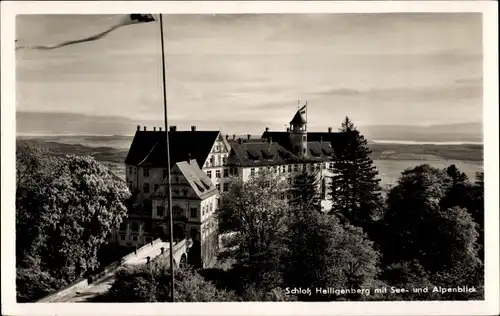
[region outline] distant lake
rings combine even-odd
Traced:
[[[413,145],[465,145],[469,144],[478,145],[483,145],[483,142],[465,141],[445,141],[439,142],[423,141],[401,140],[371,140],[371,142],[378,144],[392,144]]]

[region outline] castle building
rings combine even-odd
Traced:
[[[174,125],[169,129],[170,166],[167,166],[166,132],[155,128],[152,131],[138,127],[125,161],[126,171],[126,181],[132,194],[129,207],[129,216],[119,229],[113,235],[113,240],[123,246],[140,246],[160,236],[164,236],[168,230],[168,198],[165,181],[169,167],[171,171],[172,208],[173,214],[174,238],[193,238],[193,255],[187,257],[199,259],[200,266],[205,266],[217,253],[217,224],[213,214],[220,204],[220,193],[228,190],[231,177],[240,177],[245,181],[262,169],[272,170],[281,175],[291,185],[295,175],[306,170],[317,170],[323,209],[327,210],[332,206],[327,198],[334,151],[332,145],[338,142],[339,133],[333,133],[330,127],[327,132],[308,132],[306,119],[301,108],[293,117],[286,131],[270,131],[267,127],[260,139],[240,138],[225,136],[218,131],[197,131],[194,125],[187,131],[178,131]]]
[[[230,141],[231,151],[228,160],[228,166],[235,171],[242,177],[243,181],[247,181],[251,175],[255,174],[261,169],[273,170],[278,174],[282,175],[289,185],[293,184],[294,178],[299,172],[317,170],[319,189],[323,211],[328,211],[331,207],[328,194],[331,181],[334,153],[333,145],[339,142],[339,133],[333,133],[330,127],[327,132],[307,132],[307,121],[300,108],[290,122],[290,126],[286,131],[280,132],[270,131],[267,127],[259,140],[253,140],[249,138]]]

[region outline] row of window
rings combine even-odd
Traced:
[[[202,209],[202,216],[211,213],[217,209],[219,202],[217,198],[214,202],[215,203],[210,203],[203,206]],[[164,206],[157,206],[156,209],[156,216],[159,217],[163,217],[167,216],[167,214]],[[174,206],[172,212],[173,210],[173,216],[176,217],[180,216],[184,216],[184,211],[181,207],[175,206]],[[197,219],[198,217],[198,209],[194,207],[190,207],[190,212],[189,214],[191,219]]]
[[[142,168],[143,177],[149,177],[150,175],[150,169],[148,168]],[[165,178],[167,175],[168,171],[167,169],[163,169],[162,172],[162,178]],[[135,168],[133,167],[129,167],[129,174],[132,175],[134,174]]]
[[[177,189],[172,189],[172,195],[175,196],[182,196],[187,197],[188,195],[188,190],[186,189],[181,189],[183,190]],[[142,193],[150,193],[150,184],[148,183],[143,183]],[[158,190],[159,186],[159,184],[154,184],[152,193],[156,192]],[[132,189],[133,189],[133,182],[131,181],[129,181],[129,188]]]
[[[219,192],[225,192],[229,190],[229,183],[223,183],[222,189],[221,191],[221,186],[220,184],[216,184],[216,187]]]
[[[227,162],[227,156],[225,155],[216,155],[218,156],[212,155],[209,160],[206,161],[205,166],[206,167],[222,166],[226,164]]]
[[[238,172],[237,168],[225,168],[227,169],[223,169],[223,173],[222,174],[221,170],[215,170],[215,178],[218,179],[223,178],[227,178],[234,175],[235,176],[239,175],[238,174]],[[206,173],[208,177],[208,178],[212,179],[213,174],[212,170],[207,170]]]
[[[283,173],[290,172],[294,172],[305,171],[309,170],[310,171],[324,169],[333,169],[333,163],[321,163],[317,164],[307,164],[297,165],[299,164],[292,165],[288,165],[268,167],[260,167],[268,170],[272,170],[277,173]],[[260,168],[251,168],[250,171],[251,175],[255,175],[256,171],[260,170],[258,169]]]
[[[217,225],[215,219],[215,218],[211,220],[202,228],[202,238],[204,239],[214,232],[216,229]]]

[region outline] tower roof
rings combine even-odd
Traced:
[[[290,122],[290,124],[306,124],[307,122],[304,117],[300,112],[300,110],[298,110],[293,118]]]

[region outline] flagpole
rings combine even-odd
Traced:
[[[167,184],[168,206],[170,245],[169,249],[170,255],[171,288],[172,302],[175,302],[174,271],[173,244],[173,223],[172,208],[171,185],[170,155],[169,146],[169,133],[168,126],[167,105],[166,82],[166,74],[165,57],[164,46],[163,23],[162,14],[159,15],[160,29],[161,52],[162,68],[163,98],[164,118],[166,140],[167,169]]]

